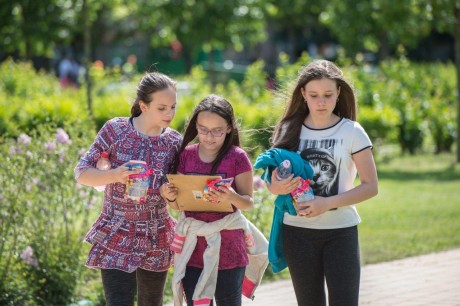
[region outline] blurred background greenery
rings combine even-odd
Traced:
[[[273,126],[281,115],[291,85],[301,67],[317,57],[337,61],[356,89],[358,100],[358,119],[373,141],[380,182],[379,196],[357,206],[364,221],[360,226],[363,265],[452,248],[460,246],[460,203],[456,194],[460,180],[460,167],[458,161],[458,119],[456,109],[458,98],[458,50],[454,47],[459,33],[460,8],[456,0],[372,1],[333,0],[329,1],[243,0],[222,1],[206,0],[117,1],[74,0],[12,1],[0,0],[0,185],[0,305],[105,305],[98,272],[83,267],[89,246],[81,241],[101,209],[101,193],[74,183],[73,168],[104,122],[116,116],[128,116],[138,81],[145,71],[157,70],[171,75],[178,80],[178,108],[172,126],[181,132],[192,109],[207,94],[214,92],[227,98],[234,106],[242,130],[243,146],[253,159],[268,146]],[[255,209],[244,213],[269,237],[274,198],[258,184],[258,173],[255,173]],[[73,61],[79,69],[73,83],[64,83],[58,70],[65,57]],[[275,276],[268,268],[265,281],[289,276],[288,272]],[[165,299],[170,299],[171,293],[168,283]]]

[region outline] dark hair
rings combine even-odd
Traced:
[[[213,175],[216,173],[218,166],[223,158],[228,152],[233,145],[238,146],[240,145],[238,125],[237,124],[232,105],[225,98],[212,94],[205,97],[196,107],[186,126],[182,144],[176,157],[172,167],[172,173],[176,173],[178,167],[180,154],[183,152],[187,145],[195,139],[198,134],[196,126],[197,122],[198,114],[203,111],[213,112],[223,118],[231,129],[230,133],[226,134],[224,142],[215,159],[213,162],[211,172],[208,174]]]
[[[300,133],[303,122],[310,112],[301,93],[301,88],[304,88],[306,84],[313,80],[319,80],[324,78],[332,80],[336,82],[337,86],[340,90],[337,103],[333,113],[342,118],[347,118],[355,121],[357,108],[356,98],[352,86],[346,81],[340,68],[332,62],[325,60],[315,60],[308,65],[301,69],[298,78],[297,83],[293,91],[285,111],[282,117],[276,125],[272,141],[273,147],[287,149],[293,151],[298,149]]]
[[[169,88],[176,89],[176,82],[168,76],[158,72],[151,72],[153,73],[148,73],[142,77],[137,87],[137,95],[131,109],[131,117],[138,117],[142,112],[140,106],[140,101],[142,101],[146,104],[149,104],[152,100],[152,94],[159,91]]]

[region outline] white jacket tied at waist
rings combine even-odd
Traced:
[[[213,222],[208,223],[191,218],[186,218],[184,213],[181,213],[177,227],[174,242],[170,248],[176,252],[174,260],[174,271],[172,285],[175,306],[181,306],[183,303],[183,298],[181,282],[185,275],[186,266],[195,248],[198,236],[204,236],[208,245],[203,255],[204,266],[193,295],[194,305],[209,305],[213,298],[216,287],[221,239],[220,231],[227,230],[243,229],[245,234],[246,248],[250,262],[246,268],[243,284],[243,295],[252,299],[256,288],[260,283],[263,275],[268,265],[268,241],[258,229],[237,210],[221,219]]]

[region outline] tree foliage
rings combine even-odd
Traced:
[[[436,30],[447,33],[454,34],[455,26],[459,20],[456,20],[455,9],[460,9],[460,2],[457,0],[425,0],[427,9],[430,13],[429,17],[432,23]]]
[[[0,8],[0,49],[9,52],[18,52],[21,57],[26,58],[43,55],[50,56],[54,46],[57,43],[69,44],[72,40],[74,31],[77,26],[78,15],[81,8],[79,1],[52,0],[33,1],[35,0],[19,0],[15,1],[2,1]]]
[[[265,15],[260,6],[262,0],[230,0],[226,1],[214,0],[168,0],[152,2],[152,1],[143,0],[136,3],[139,11],[136,13],[142,21],[142,27],[153,32],[151,38],[152,45],[166,45],[177,40],[182,44],[188,67],[191,68],[190,58],[201,50],[209,53],[213,50],[232,47],[237,51],[241,51],[245,45],[250,45],[262,41],[265,37]]]
[[[325,9],[326,3],[323,1],[309,1],[307,6],[303,0],[268,0],[265,6],[267,13],[267,20],[276,33],[285,34],[287,35],[290,46],[290,50],[289,54],[292,62],[296,57],[296,51],[303,42],[299,40],[299,34],[304,38],[309,38],[313,40],[313,37],[316,37],[316,42],[321,39],[320,37],[325,35],[318,35],[319,33],[324,34],[325,27],[319,23],[319,17],[321,12]],[[327,35],[324,39],[328,39]]]
[[[40,56],[51,57],[55,47],[58,45],[70,45],[76,42],[83,34],[83,29],[82,25],[86,22],[93,23],[97,18],[98,11],[103,7],[107,7],[111,8],[117,5],[120,5],[119,1],[95,0],[42,0],[38,1],[30,0],[18,0],[14,1],[2,1],[0,8],[0,50],[6,54],[16,54],[19,58],[28,59],[34,56]],[[84,9],[84,3],[86,3],[86,12]]]
[[[366,1],[340,0],[332,0],[321,14],[320,19],[335,35],[343,47],[351,54],[366,50],[380,54],[381,59],[389,56],[391,51],[400,45],[407,47],[415,45],[419,39],[429,34],[431,29],[431,24],[429,20],[430,13],[426,8],[426,1],[416,0],[405,1],[393,0],[374,0]]]

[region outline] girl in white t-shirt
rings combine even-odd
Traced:
[[[376,169],[372,153],[372,143],[364,130],[356,120],[356,100],[354,92],[349,83],[345,80],[341,71],[334,63],[326,60],[315,60],[301,71],[285,111],[275,129],[273,140],[273,147],[295,151],[308,161],[314,170],[314,175],[311,185],[315,194],[315,200],[299,204],[306,207],[295,216],[285,213],[283,221],[283,248],[293,283],[298,305],[326,305],[325,280],[327,284],[329,306],[358,305],[360,276],[360,257],[357,226],[361,221],[354,205],[376,195],[378,191],[378,182]],[[287,194],[297,187],[298,181],[290,177],[284,180],[278,181],[274,170],[268,189],[274,194]],[[358,173],[360,182],[355,188],[353,183]]]

